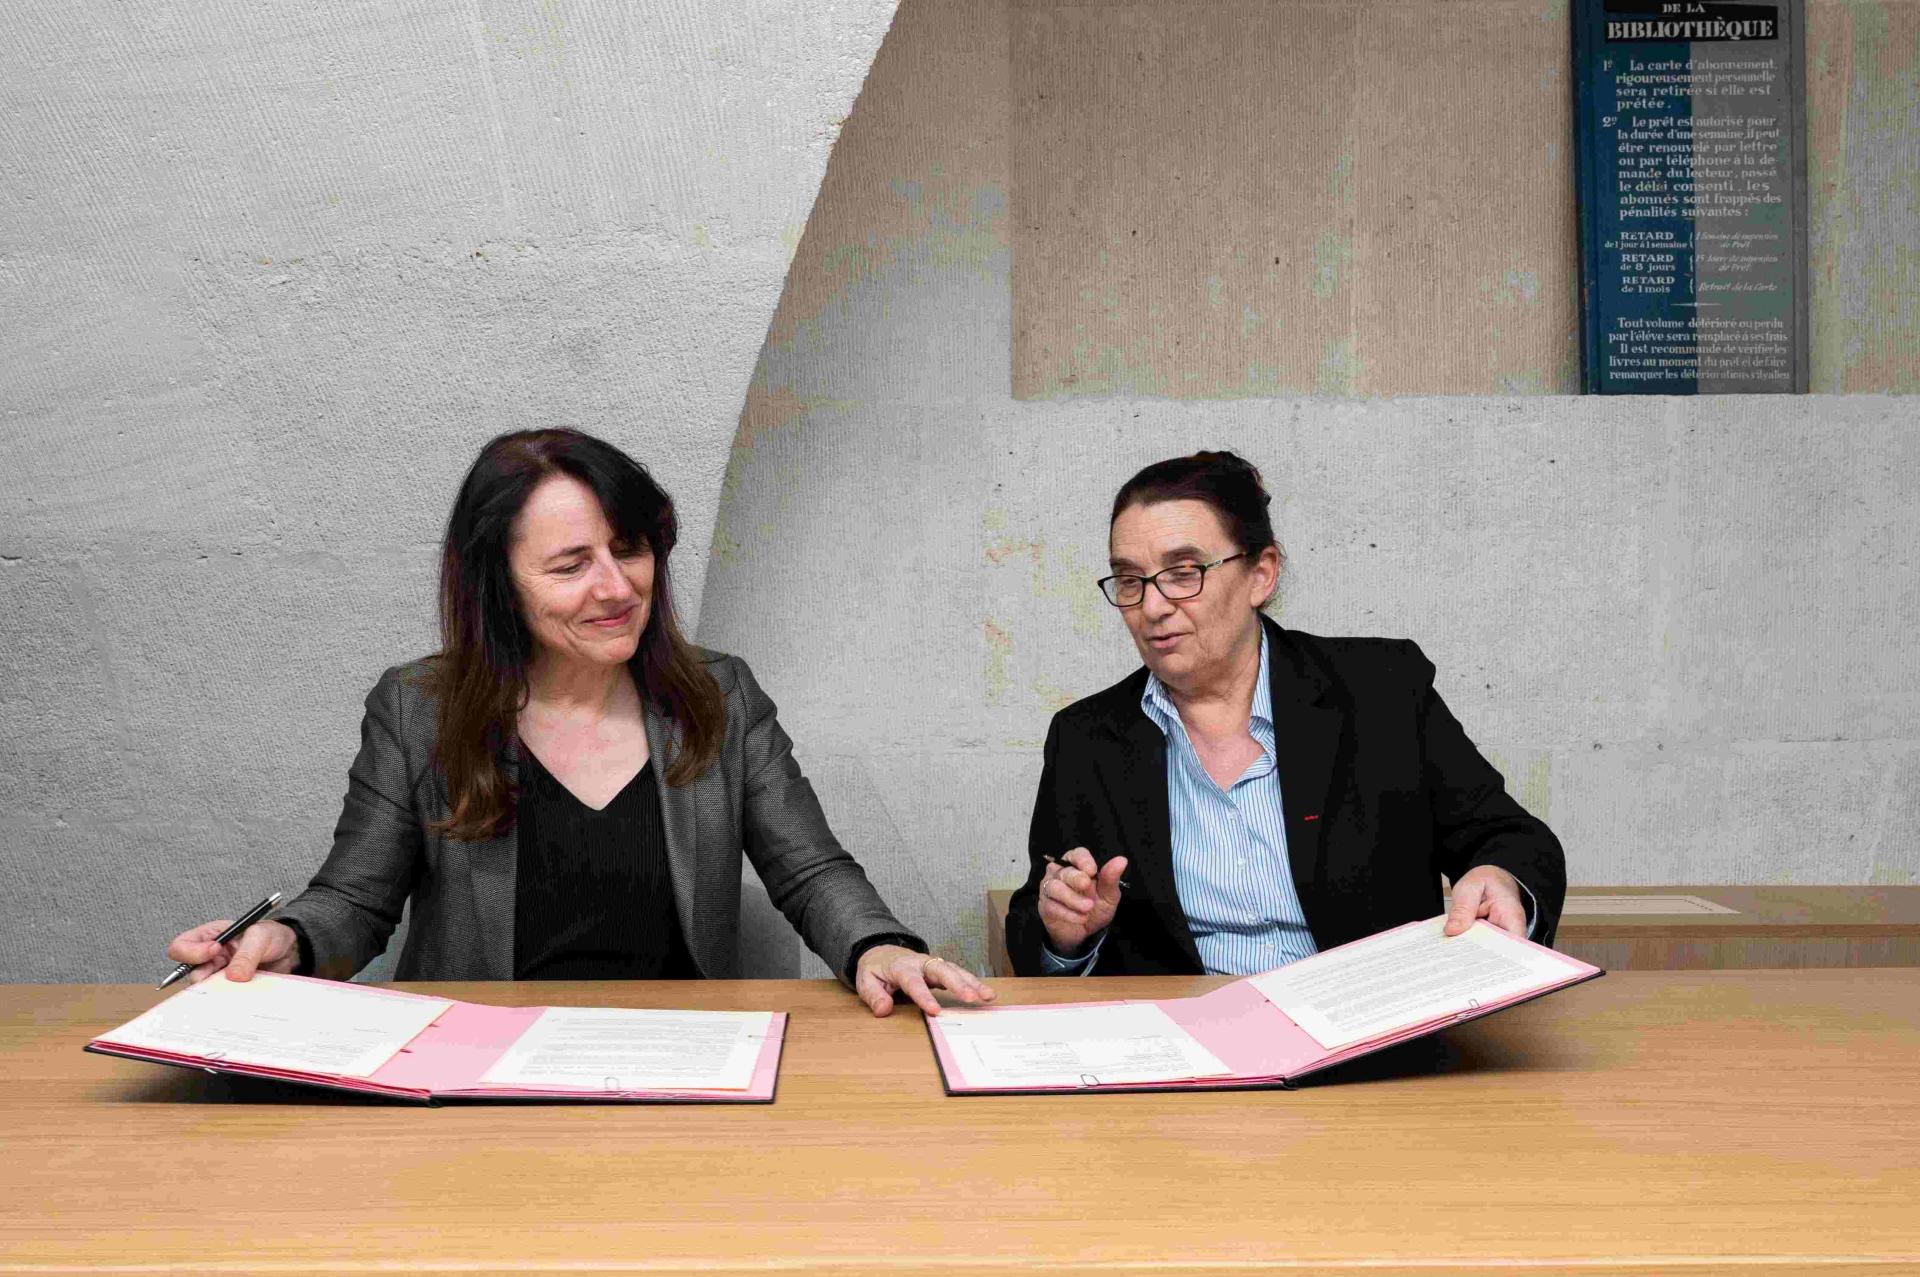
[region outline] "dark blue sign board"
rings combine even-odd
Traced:
[[[1575,121],[1581,266],[1583,390],[1588,393],[1663,394],[1804,392],[1808,389],[1804,35],[1802,0],[1747,4],[1713,0],[1574,0]]]

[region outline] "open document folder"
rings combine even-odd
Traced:
[[[786,1021],[784,1013],[481,1005],[375,987],[264,973],[240,984],[219,973],[89,1043],[86,1050],[134,1059],[427,1102],[435,1099],[667,1102],[769,1102],[773,1099]]]
[[[1600,969],[1479,922],[1458,937],[1444,937],[1445,915],[1389,930],[1192,998],[950,1010],[926,1023],[949,1094],[992,1094],[1057,1091],[1284,1087],[1296,1078],[1603,975]]]

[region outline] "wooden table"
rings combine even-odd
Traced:
[[[1584,886],[1571,888],[1554,947],[1610,971],[1891,966],[1920,966],[1920,886],[1735,886],[1687,885],[1650,887]],[[1005,917],[1011,888],[986,892],[986,927],[989,967],[996,976],[1012,974],[1005,947]]]
[[[1555,947],[1610,970],[1645,969],[1677,970],[1800,967],[1920,966],[1920,886],[1688,886],[1668,887],[1584,887],[1571,890]],[[1701,911],[1681,903],[1691,898],[1726,912]]]
[[[829,982],[409,986],[474,1000],[788,1009],[794,1013],[777,1104],[769,1106],[403,1106],[81,1054],[81,1043],[151,1004],[151,989],[101,986],[0,986],[0,1273],[516,1273],[1078,1274],[1241,1273],[1743,1275],[1920,1273],[1920,970],[1618,974],[1451,1032],[1442,1057],[1286,1092],[947,1099],[916,1012],[875,1020]],[[1102,996],[1177,996],[1214,986],[1208,979],[1099,980]],[[1008,1002],[1085,997],[1085,981],[1002,981]]]

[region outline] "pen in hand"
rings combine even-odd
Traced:
[[[1064,869],[1076,869],[1078,868],[1059,854],[1045,854],[1044,859],[1049,863]],[[1117,884],[1122,890],[1130,889],[1131,884],[1123,877]]]
[[[224,945],[238,936],[249,927],[262,918],[282,900],[283,893],[276,891],[250,909],[219,934],[212,942],[217,945]],[[163,990],[193,970],[195,964],[182,962],[177,964],[156,987]]]

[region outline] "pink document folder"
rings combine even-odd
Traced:
[[[547,1007],[507,1007],[432,998],[392,989],[352,985],[358,993],[377,997],[449,1002],[447,1009],[369,1076],[354,1076],[300,1071],[247,1062],[218,1053],[186,1054],[115,1041],[116,1029],[93,1039],[85,1051],[156,1063],[426,1103],[443,1100],[664,1103],[770,1103],[774,1098],[787,1018],[785,1013],[772,1013],[748,1086],[743,1089],[624,1089],[616,1077],[597,1088],[488,1085],[483,1080],[488,1071],[537,1020]]]
[[[1530,988],[1484,1000],[1475,999],[1460,1009],[1391,1027],[1364,1039],[1334,1048],[1324,1046],[1271,1001],[1250,978],[1238,980],[1201,996],[1150,1001],[1228,1069],[1228,1074],[1149,1082],[1109,1083],[1087,1074],[1076,1084],[1008,1086],[969,1080],[959,1054],[952,1049],[939,1018],[926,1022],[948,1095],[1286,1088],[1302,1077],[1511,1007],[1604,975],[1602,969],[1526,941],[1514,941],[1548,957],[1552,972]],[[1046,1004],[1055,1007],[1115,1006],[1113,1001]],[[986,1016],[1021,1008],[1006,1005],[979,1012]],[[1098,978],[1086,982],[1097,988]]]

